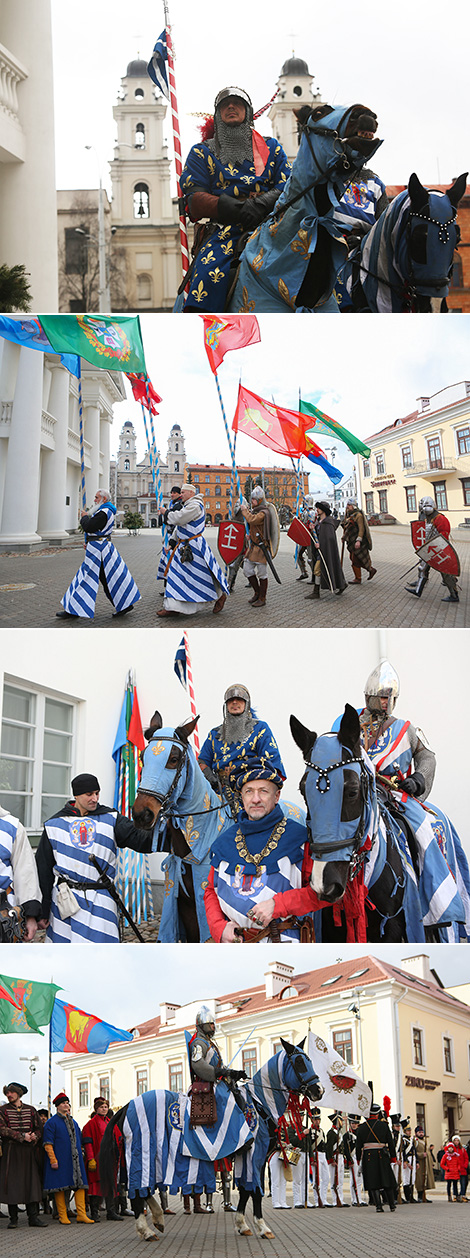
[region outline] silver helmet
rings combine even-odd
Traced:
[[[400,685],[398,675],[388,660],[383,660],[372,672],[365,683],[365,696],[367,708],[372,712],[381,713],[385,716],[391,716],[393,712],[400,690]],[[380,700],[387,697],[388,701],[386,711],[384,713]]]
[[[233,86],[228,86],[220,90],[215,99],[214,106],[214,111],[226,100],[232,97],[242,100],[248,107],[248,109],[251,113],[251,117],[248,121],[252,121],[253,117],[253,105],[250,97],[246,90]]]
[[[425,496],[419,501],[419,505],[418,509],[420,514],[429,515],[433,514],[437,510],[435,500],[429,496]]]
[[[207,1005],[202,1005],[196,1016],[196,1028],[200,1029],[211,1037],[215,1034],[215,1016]]]
[[[247,706],[247,710],[249,710],[251,706],[251,700],[250,693],[244,685],[240,684],[236,684],[229,687],[224,694],[224,704],[227,704],[228,701],[232,699],[239,699],[244,701]]]

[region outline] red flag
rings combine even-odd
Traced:
[[[243,432],[265,446],[287,456],[298,455],[305,452],[311,452],[323,456],[323,451],[309,439],[307,451],[306,430],[309,424],[309,420],[297,412],[272,404],[240,385],[237,406],[232,426],[235,431]]]
[[[261,338],[257,317],[244,315],[239,316],[233,315],[222,316],[200,315],[204,323],[204,344],[211,369],[214,374],[222,362],[226,352],[260,342]]]
[[[163,400],[156,392],[151,383],[150,379],[142,374],[126,373],[128,379],[131,385],[133,395],[135,400],[140,402],[154,415],[158,414],[155,403],[159,403]]]
[[[132,712],[129,724],[128,735],[128,741],[141,751],[145,751],[146,743],[143,732],[137,695],[137,691],[134,691]]]

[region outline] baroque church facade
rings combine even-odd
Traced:
[[[151,467],[148,453],[138,463],[136,447],[136,431],[131,421],[125,421],[120,434],[117,461],[111,465],[111,489],[118,511],[123,513],[128,510],[140,514],[146,527],[156,527],[159,510],[156,499]],[[159,464],[164,506],[168,506],[172,486],[183,484],[186,459],[184,436],[180,424],[174,423],[171,429],[167,444],[166,463],[159,458]]]

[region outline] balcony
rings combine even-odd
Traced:
[[[19,118],[18,87],[28,76],[28,71],[4,46],[0,44],[0,162],[23,161],[25,158],[25,137]]]
[[[416,477],[424,478],[428,477],[432,479],[436,476],[436,473],[443,473],[448,474],[457,471],[454,459],[442,457],[415,462],[413,466],[404,468],[403,473],[405,478],[417,479]]]

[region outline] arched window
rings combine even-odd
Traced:
[[[175,446],[175,451],[178,452],[179,448],[178,443],[176,443]]]
[[[124,462],[124,470],[126,470],[126,471],[130,470],[130,462],[128,458],[126,458]]]
[[[174,468],[175,472],[179,472],[179,462],[177,459],[175,462]]]
[[[139,302],[151,302],[152,293],[151,280],[149,276],[145,274],[139,274],[137,277],[137,296]]]
[[[130,448],[130,443],[127,439],[125,448],[128,449]]]
[[[144,149],[146,145],[145,136],[145,127],[143,123],[138,123],[136,127],[134,143],[136,148]]]
[[[134,192],[134,217],[143,219],[145,218],[149,218],[149,189],[146,183],[140,182],[135,185]]]
[[[134,93],[135,99],[139,100],[143,100],[144,98],[144,91],[141,87],[137,87],[139,88],[136,88]]]

